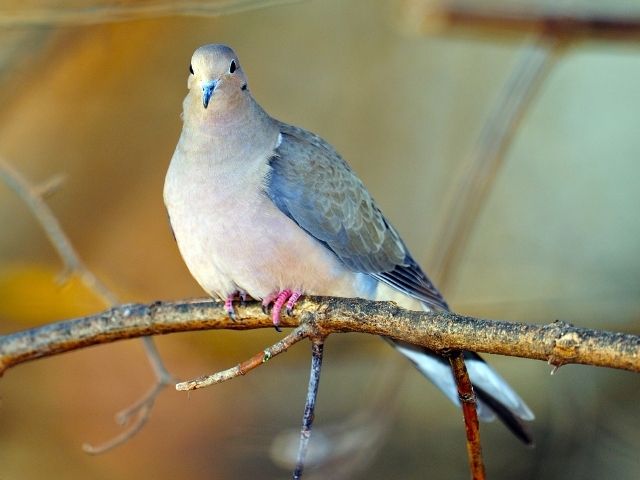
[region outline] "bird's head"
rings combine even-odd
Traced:
[[[205,110],[214,102],[225,102],[232,101],[247,90],[247,79],[240,65],[236,54],[230,47],[218,44],[203,45],[195,51],[192,57],[189,70],[188,85],[191,94],[200,101]]]

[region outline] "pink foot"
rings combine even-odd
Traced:
[[[291,316],[293,312],[293,309],[298,300],[301,296],[302,292],[298,290],[294,290],[292,294],[288,300],[286,304],[286,309],[287,315]]]
[[[279,327],[281,310],[283,306],[292,295],[293,291],[289,289],[286,289],[280,292],[279,292],[274,302],[272,310],[272,320],[276,330],[280,331]]]
[[[236,317],[233,305],[233,301],[237,294],[237,292],[235,292],[227,296],[227,297],[224,304],[224,308],[230,318],[234,321],[236,320]]]
[[[233,301],[237,298],[239,298],[241,306],[245,306],[247,298],[247,293],[243,291],[236,291],[229,295],[226,299],[224,305],[225,310],[228,314],[231,319],[235,321],[236,317],[235,311],[233,305]]]
[[[273,302],[273,306],[271,314],[273,323],[277,331],[282,331],[279,327],[282,307],[286,305],[286,311],[290,316],[295,305],[295,304],[302,294],[302,291],[286,289],[279,292],[275,292],[264,298],[262,304],[264,313],[268,313],[268,306]]]

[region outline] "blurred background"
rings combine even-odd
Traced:
[[[139,1],[5,0],[0,7],[0,157],[37,185],[61,173],[67,181],[47,200],[87,265],[128,303],[203,296],[182,262],[170,233],[162,200],[163,179],[181,128],[180,116],[191,52],[204,43],[228,43],[238,52],[256,99],[275,117],[317,132],[331,142],[358,172],[386,214],[457,313],[543,324],[559,319],[582,326],[638,333],[640,322],[640,34],[640,6],[635,2],[564,1],[561,13],[570,18],[609,18],[608,31],[541,30],[537,15],[550,13],[532,1],[474,3],[476,10],[455,14],[455,7],[421,1],[341,0],[286,2],[250,0]],[[137,400],[154,381],[140,341],[129,341],[87,349],[14,368],[0,380],[0,475],[1,479],[282,478],[290,475],[289,456],[301,418],[311,349],[304,342],[248,376],[189,395],[166,389],[157,400],[149,424],[127,444],[97,457],[83,453],[82,442],[98,444],[120,433],[112,414]],[[379,339],[354,334],[329,337],[317,413],[309,478],[468,478],[462,416],[449,402]],[[491,357],[491,361],[536,411],[534,450],[525,448],[499,424],[482,425],[488,479],[639,478],[640,413],[636,407],[640,376],[585,366],[565,366],[552,376],[548,364],[515,358]],[[61,287],[55,280],[63,266],[28,209],[5,184],[0,184],[0,334],[101,310],[105,306],[75,279]],[[156,339],[169,370],[182,380],[231,366],[281,337],[273,331],[184,333]],[[505,20],[502,11],[521,12],[523,21]]]

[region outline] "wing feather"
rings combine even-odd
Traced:
[[[265,187],[266,193],[281,211],[328,248],[351,270],[367,274],[433,307],[448,309],[446,302],[415,261],[394,228],[389,224],[360,180],[348,165],[329,144],[319,137],[305,130],[281,123],[281,140],[270,160],[270,170]]]
[[[332,252],[351,270],[367,274],[420,301],[429,308],[449,309],[446,302],[415,261],[395,230],[384,217],[362,183],[346,163],[329,144],[312,133],[281,123],[282,140],[270,160],[270,171],[265,186],[265,192],[279,209]],[[521,420],[531,420],[533,415],[526,405],[498,374],[493,371],[476,353],[465,352],[469,373],[479,396],[479,417],[489,421],[497,414],[517,436],[527,443],[531,443],[531,437]],[[454,403],[458,403],[456,386],[447,361],[438,354],[416,346],[388,339],[398,350],[410,359],[425,376],[433,381]]]

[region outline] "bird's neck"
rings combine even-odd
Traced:
[[[187,95],[184,104],[183,119],[182,144],[187,145],[196,150],[217,152],[216,161],[221,162],[227,162],[238,160],[243,163],[252,161],[251,152],[260,152],[271,151],[275,146],[279,132],[277,124],[255,101],[248,92],[242,92],[232,97],[213,97],[207,109],[203,108],[200,98],[196,95]]]

